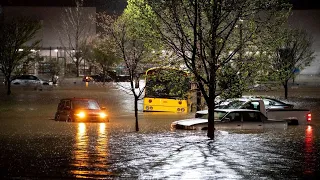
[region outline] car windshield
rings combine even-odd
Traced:
[[[220,120],[225,116],[226,112],[220,111],[215,111],[214,114],[214,119],[216,120]],[[204,119],[208,119],[208,113],[203,114],[201,113],[196,113],[196,116],[194,117]]]
[[[238,108],[242,107],[242,105],[247,101],[243,101],[235,100],[236,101],[232,101],[228,104],[223,107],[225,109],[240,109]]]
[[[97,102],[93,100],[75,100],[71,103],[73,103],[73,108],[76,109],[100,109],[100,108]]]

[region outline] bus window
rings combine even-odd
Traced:
[[[187,112],[188,108],[188,101],[187,101],[190,90],[190,81],[188,73],[184,71],[178,69],[168,68],[158,67],[160,68],[152,68],[146,71],[146,81],[144,101],[144,111],[162,111],[183,112]]]

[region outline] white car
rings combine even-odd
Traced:
[[[20,76],[16,76],[12,78],[11,83],[11,84],[16,85],[28,86],[41,87],[43,85],[51,85],[54,83],[47,81],[43,80],[37,77],[38,76],[30,75],[18,75]]]
[[[215,118],[214,125],[215,129],[221,129],[225,130],[229,129],[240,130],[253,130],[274,129],[287,129],[288,125],[287,121],[282,120],[276,121],[278,120],[270,120],[263,114],[259,111],[255,110],[243,109],[215,109],[214,114],[214,120]],[[198,111],[195,116],[195,118],[188,119],[176,121],[172,122],[171,127],[176,129],[197,130],[208,130],[208,110],[203,111]]]
[[[217,108],[222,109],[237,109],[244,108],[246,102],[248,102],[248,100],[263,100],[266,109],[293,109],[294,107],[294,105],[293,104],[289,104],[273,98],[268,97],[250,96],[244,96],[240,98],[228,99],[226,100],[221,102]]]

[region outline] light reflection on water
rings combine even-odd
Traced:
[[[38,93],[22,94],[15,97],[14,102],[8,101],[0,101],[1,107],[0,115],[1,121],[1,130],[0,167],[9,167],[0,177],[19,177],[28,172],[31,177],[48,177],[48,179],[83,178],[101,179],[115,176],[126,179],[303,179],[302,177],[315,177],[320,174],[320,130],[320,98],[291,98],[297,108],[306,108],[311,109],[313,114],[312,126],[301,126],[291,127],[287,130],[278,132],[245,133],[220,131],[215,137],[215,141],[209,141],[206,137],[206,132],[184,131],[170,131],[170,125],[172,121],[186,118],[181,115],[165,115],[150,113],[139,113],[140,132],[134,132],[133,100],[125,93],[118,93],[117,89],[107,92],[73,90],[67,93],[54,91],[50,92],[44,91]],[[66,96],[74,96],[74,94],[80,97],[92,97],[97,99],[112,111],[110,123],[103,124],[95,123],[70,123],[49,121],[48,119],[53,117],[59,99]],[[49,98],[52,103],[47,103]]]
[[[117,176],[121,178],[156,179],[271,179],[294,178],[301,177],[302,173],[307,177],[313,177],[317,172],[318,163],[315,159],[316,154],[315,150],[314,133],[314,127],[310,126],[301,126],[289,128],[289,130],[264,132],[222,131],[217,131],[214,141],[208,140],[205,131],[176,131],[156,133],[149,132],[143,133],[113,132],[111,135],[108,128],[109,124],[101,123],[94,124],[78,123],[77,128],[76,139],[73,150],[73,155],[70,173],[76,178],[89,178],[100,179]],[[296,138],[300,136],[304,140],[301,145]],[[292,156],[292,153],[298,156]]]
[[[88,124],[82,123],[78,123],[78,127],[76,135],[76,141],[74,146],[73,157],[73,162],[69,165],[73,168],[70,173],[76,178],[86,178],[94,176],[97,178],[108,175],[112,174],[107,170],[109,166],[108,165],[108,136],[106,130],[106,123]]]
[[[305,131],[305,139],[304,144],[305,142],[304,152],[304,156],[305,160],[303,168],[304,166],[305,170],[304,168],[304,174],[309,175],[314,173],[316,167],[315,166],[315,159],[314,159],[316,155],[315,156],[314,147],[314,143],[313,130],[312,126],[308,125]]]

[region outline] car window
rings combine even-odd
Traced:
[[[265,99],[263,100],[265,105],[268,106],[272,105],[272,103],[268,100]]]
[[[240,122],[241,120],[241,114],[238,112],[233,112],[229,114],[224,118],[228,118],[230,121],[231,122]]]
[[[70,100],[66,100],[65,103],[65,107],[71,107],[71,101]]]
[[[30,76],[30,79],[33,80],[37,80],[38,78],[34,76]]]
[[[81,109],[100,109],[100,108],[97,102],[93,100],[75,100],[71,103],[73,104],[73,108],[76,109],[80,108]]]
[[[262,122],[261,119],[260,112],[242,112],[243,118],[243,122]]]
[[[195,116],[195,118],[208,119],[208,114],[196,113]]]
[[[251,109],[256,110],[258,105],[260,104],[257,102],[248,102],[242,106],[241,109]]]
[[[214,120],[221,120],[226,114],[226,112],[220,111],[215,111],[214,114]],[[198,118],[204,119],[208,119],[208,113],[205,114],[201,113],[196,113],[195,117]]]
[[[223,107],[225,108],[223,109],[237,109],[241,107],[246,102],[242,101],[236,100],[231,102],[227,105]]]
[[[65,101],[60,101],[59,106],[58,104],[58,109],[61,110],[64,108]]]

